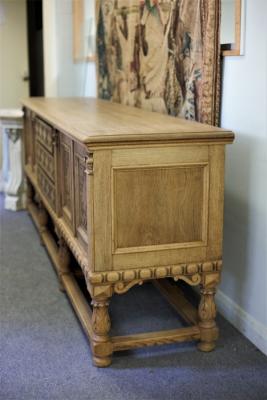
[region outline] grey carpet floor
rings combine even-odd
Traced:
[[[92,366],[90,349],[87,340],[66,296],[58,290],[57,280],[46,251],[40,244],[38,236],[31,220],[25,211],[16,213],[4,211],[1,199],[1,278],[0,327],[1,331],[0,392],[0,400],[158,400],[178,399],[183,400],[205,399],[214,400],[267,400],[267,358],[220,316],[218,322],[221,333],[217,348],[213,353],[205,354],[197,351],[195,343],[178,344],[114,354],[112,366],[106,369],[98,369]],[[170,328],[174,328],[181,324],[176,314],[151,285],[133,288],[126,295],[113,297],[111,308],[111,314],[113,322],[113,332],[121,333]]]

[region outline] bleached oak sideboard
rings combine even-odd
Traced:
[[[24,101],[25,121],[24,137],[25,157],[25,171],[28,183],[28,209],[34,220],[56,268],[62,287],[67,293],[90,340],[95,365],[100,367],[109,366],[113,352],[150,345],[195,340],[199,341],[198,348],[204,352],[214,349],[218,333],[215,321],[216,311],[214,300],[215,291],[220,279],[222,264],[222,246],[225,145],[233,141],[234,133],[217,128],[96,99],[57,99],[31,98]],[[172,330],[123,336],[110,337],[109,300],[114,293],[123,294],[135,285],[151,280],[180,313],[182,317],[190,326]],[[201,285],[201,298],[198,311],[184,298],[180,289],[168,278],[185,281],[190,285]],[[92,309],[77,282],[78,275],[83,276],[92,300]],[[73,268],[74,258],[81,269]]]

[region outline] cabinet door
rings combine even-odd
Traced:
[[[60,133],[60,171],[59,188],[61,200],[61,215],[68,225],[69,225],[73,232],[75,231],[74,204],[74,183],[73,152],[73,141],[64,134]]]

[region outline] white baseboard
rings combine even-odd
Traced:
[[[245,311],[232,300],[227,296],[219,289],[216,296],[216,303],[218,311],[239,331],[246,337],[258,348],[267,356],[267,327],[258,321]]]

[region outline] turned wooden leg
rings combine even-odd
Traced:
[[[215,319],[216,315],[216,306],[214,300],[214,298],[216,291],[215,287],[209,288],[202,286],[201,289],[201,298],[199,306],[199,316],[200,320],[199,324],[201,337],[198,345],[198,349],[204,352],[208,352],[213,350],[215,348],[215,344],[218,337],[218,329],[216,325]]]
[[[59,289],[64,292],[65,290],[62,280],[62,276],[65,274],[69,274],[70,272],[69,265],[70,267],[70,252],[68,247],[65,241],[61,236],[58,243],[59,247],[58,251],[59,267],[58,275],[59,281]]]
[[[108,311],[109,302],[108,298],[95,298],[92,300],[93,310],[92,320],[93,336],[91,345],[93,356],[93,361],[95,366],[100,367],[108,367],[111,363],[112,349],[112,345],[108,334],[110,329],[111,325],[110,319]]]

